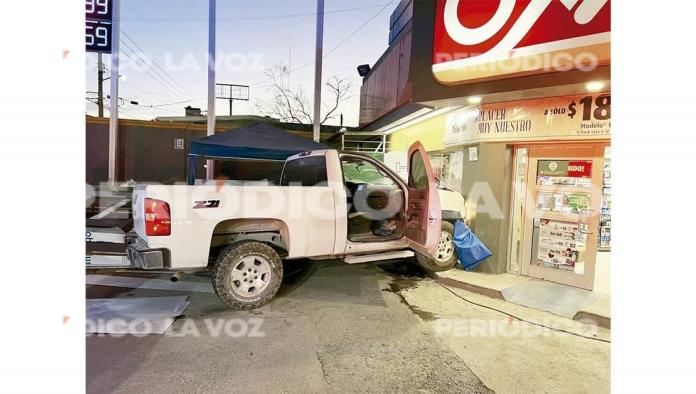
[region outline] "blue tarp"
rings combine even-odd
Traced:
[[[461,266],[467,271],[472,271],[486,259],[492,255],[488,248],[483,244],[463,221],[459,220],[455,223],[453,241]]]
[[[284,130],[262,123],[255,123],[250,125],[225,131],[190,143],[189,150],[188,181],[191,185],[195,179],[195,173],[196,157],[201,156],[212,158],[232,158],[272,160],[284,160],[293,155],[301,152],[313,150],[330,149],[326,146],[309,139],[293,135]]]

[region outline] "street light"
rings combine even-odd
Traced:
[[[364,65],[359,65],[357,68],[358,74],[359,72],[360,77],[364,77],[370,72],[371,68],[369,64],[362,64]]]
[[[126,76],[122,74],[119,74],[118,76],[118,80],[123,81],[125,81],[126,80]],[[106,81],[112,78],[111,77],[110,75],[109,77],[102,79],[102,81]]]

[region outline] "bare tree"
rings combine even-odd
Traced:
[[[260,114],[277,118],[284,122],[298,123],[309,129],[313,122],[312,108],[308,97],[301,86],[290,86],[287,80],[288,70],[286,66],[279,64],[265,72],[269,82],[267,89],[270,94],[270,98],[266,100],[257,100],[255,104]],[[333,76],[325,83],[324,88],[321,112],[322,113],[321,124],[333,119],[338,115],[336,112],[341,103],[349,99],[352,86],[348,79],[341,79]]]

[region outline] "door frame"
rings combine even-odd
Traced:
[[[599,142],[583,142],[548,144],[540,144],[520,145],[515,148],[527,148],[527,172],[525,181],[524,206],[521,219],[523,228],[521,240],[522,246],[522,254],[519,258],[519,274],[524,275],[586,289],[592,290],[594,286],[594,280],[598,241],[599,219],[601,200],[602,179],[605,148],[610,145],[609,140]],[[585,262],[583,275],[557,269],[532,265],[533,227],[536,214],[536,194],[538,190],[555,191],[581,191],[590,195],[591,202],[589,214],[584,216],[578,215],[577,222],[587,225],[587,231],[592,233],[587,235],[585,251]],[[541,186],[537,186],[537,177],[538,161],[546,159],[573,160],[593,160],[592,187],[588,188],[572,188]],[[569,221],[568,216],[573,214],[559,214],[547,213],[542,216],[551,218],[555,217],[562,221]]]

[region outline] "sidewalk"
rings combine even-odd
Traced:
[[[436,279],[444,285],[461,289],[494,298],[545,311],[576,320],[593,320],[598,326],[610,329],[611,324],[610,305],[610,295],[577,288],[556,283],[508,273],[494,275],[472,272],[467,272],[459,268],[455,268],[448,271],[435,273]]]

